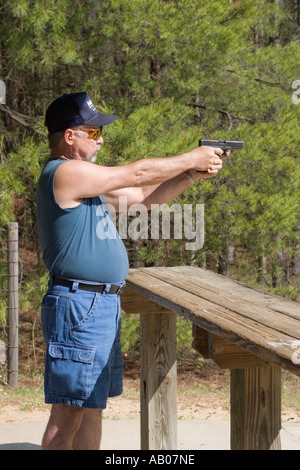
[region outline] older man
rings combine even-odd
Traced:
[[[51,103],[46,113],[45,123],[49,133],[50,158],[43,169],[38,183],[37,200],[38,228],[44,263],[50,274],[48,290],[42,302],[42,328],[47,349],[45,368],[45,401],[52,404],[50,419],[43,438],[42,449],[99,449],[101,437],[101,413],[106,406],[107,398],[122,393],[123,364],[120,343],[120,297],[128,271],[128,260],[125,247],[113,224],[109,227],[110,237],[103,233],[104,225],[98,223],[109,214],[107,203],[111,205],[118,211],[120,196],[129,206],[135,203],[143,204],[148,208],[153,204],[167,203],[184,191],[196,180],[213,176],[222,168],[221,148],[201,147],[180,155],[164,158],[146,158],[124,166],[109,167],[93,164],[103,141],[102,128],[112,123],[118,116],[99,113],[86,93],[64,94]]]

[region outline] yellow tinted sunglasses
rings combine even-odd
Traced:
[[[101,127],[96,129],[88,128],[82,128],[84,127],[77,128],[81,130],[88,132],[89,137],[95,140],[97,140],[102,134],[103,127],[101,125]]]

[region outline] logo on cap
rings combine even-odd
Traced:
[[[96,109],[94,105],[90,99],[87,101],[87,104],[92,111],[96,111]]]

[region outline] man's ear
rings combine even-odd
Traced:
[[[73,145],[73,137],[74,135],[72,129],[66,129],[64,133],[64,138],[65,142],[69,145]]]

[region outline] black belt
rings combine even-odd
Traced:
[[[99,293],[103,293],[106,287],[106,285],[88,284],[78,282],[77,289],[81,290],[85,290]],[[70,281],[60,278],[53,276],[53,283],[71,288],[72,288],[75,281]],[[125,287],[125,283],[124,285],[118,286],[111,286],[109,291],[108,294],[114,294],[121,295],[124,291]]]

